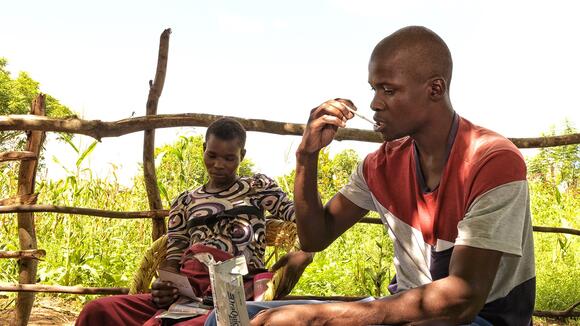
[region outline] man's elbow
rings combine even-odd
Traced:
[[[441,289],[431,297],[427,296],[423,298],[424,302],[424,306],[431,306],[432,303],[436,303],[435,313],[439,317],[435,319],[447,320],[453,324],[468,324],[472,322],[483,308],[487,297],[470,287],[464,287],[463,290],[457,289],[462,286],[458,286],[454,291],[441,291]]]
[[[300,247],[300,249],[303,251],[312,253],[317,252],[323,251],[326,247],[319,244],[307,242],[303,242],[301,238]]]

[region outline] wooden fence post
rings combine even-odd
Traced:
[[[149,206],[151,210],[159,210],[164,208],[161,200],[157,182],[154,159],[155,133],[155,129],[144,130],[143,167],[145,184],[148,197]],[[156,115],[158,102],[160,96],[163,89],[166,73],[168,54],[170,29],[165,29],[160,37],[160,41],[157,68],[154,81],[150,81],[150,88],[146,108],[146,115]],[[166,227],[164,218],[154,218],[152,221],[152,239],[154,241],[166,233]]]
[[[18,233],[20,246],[21,250],[33,250],[37,249],[37,241],[35,231],[34,213],[31,212],[17,213],[18,225]],[[20,166],[18,184],[18,196],[28,196],[33,195],[34,191],[36,174],[38,163],[37,159],[21,161]],[[34,301],[34,293],[19,292],[16,301],[16,325],[27,325]],[[19,273],[19,284],[32,284],[36,282],[37,263],[37,259],[18,259]],[[40,157],[40,151],[45,137],[45,133],[41,131],[28,131],[27,151],[34,153],[36,158]],[[45,95],[39,94],[32,103],[31,114],[45,116]]]

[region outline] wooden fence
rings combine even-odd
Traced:
[[[157,104],[163,88],[168,58],[168,49],[170,30],[168,29],[161,34],[158,60],[155,78],[150,84],[145,116],[109,122],[97,120],[84,120],[76,118],[58,119],[45,117],[45,97],[41,94],[33,101],[31,115],[18,115],[0,116],[0,131],[11,130],[27,131],[27,150],[0,153],[0,161],[21,160],[17,196],[0,200],[0,214],[17,213],[19,233],[20,251],[0,251],[0,258],[18,259],[19,271],[19,284],[10,284],[0,283],[0,291],[18,292],[16,304],[16,325],[26,325],[33,305],[35,292],[48,292],[82,294],[128,294],[128,288],[104,288],[68,286],[59,286],[35,284],[37,260],[45,255],[45,251],[37,248],[34,224],[34,213],[47,212],[125,219],[145,218],[152,220],[152,240],[157,239],[166,232],[165,221],[168,211],[163,209],[157,184],[153,153],[155,129],[185,126],[207,127],[210,123],[220,116],[207,114],[189,114],[157,115]],[[150,211],[125,212],[73,207],[36,204],[37,196],[34,191],[35,179],[41,147],[46,132],[63,132],[86,135],[99,140],[105,137],[116,137],[144,130],[144,147],[143,152],[144,174]],[[235,118],[242,123],[247,130],[284,135],[302,135],[305,125],[265,120]],[[580,144],[580,133],[566,135],[535,138],[509,138],[518,148],[536,148]],[[339,130],[336,139],[382,143],[379,135],[371,131],[345,128]],[[563,311],[535,311],[534,316],[553,317],[579,317],[580,313],[574,310],[580,303],[579,301]],[[580,235],[580,230],[540,226],[533,226],[535,232],[547,232]],[[373,218],[362,218],[361,223],[381,224],[380,220]],[[352,297],[332,297],[341,300],[352,300],[358,298]]]

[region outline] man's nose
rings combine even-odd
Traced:
[[[383,110],[385,106],[383,101],[379,99],[376,92],[370,104],[370,108],[374,111],[378,111]]]

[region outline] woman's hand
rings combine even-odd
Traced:
[[[155,305],[159,308],[167,308],[179,297],[178,290],[171,282],[161,281],[160,279],[156,279],[152,285],[151,289],[152,299]]]
[[[275,272],[280,269],[286,267],[286,269],[283,273],[282,278],[276,289],[276,292],[273,298],[280,298],[288,295],[299,280],[305,269],[313,260],[314,253],[300,251],[290,252],[281,258],[272,266],[271,271]]]

